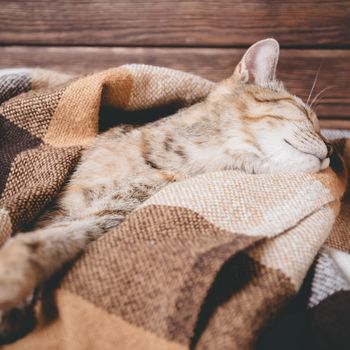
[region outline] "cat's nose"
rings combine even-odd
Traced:
[[[321,159],[320,166],[320,170],[323,170],[327,168],[330,164],[330,158],[326,158],[322,160]]]
[[[326,142],[325,142],[327,149],[327,157],[330,157],[333,153],[334,150],[332,145],[330,143]]]
[[[320,159],[320,170],[323,170],[327,168],[330,164],[330,157],[333,153],[333,146],[331,144],[324,140],[325,146],[326,144],[327,151],[327,155],[324,159]]]

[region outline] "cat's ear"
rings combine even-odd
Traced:
[[[264,84],[275,79],[275,74],[279,56],[279,43],[274,39],[270,38],[268,39],[262,40],[254,44],[247,50],[234,72],[232,78],[248,83],[254,83],[260,85]]]

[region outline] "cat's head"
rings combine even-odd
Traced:
[[[317,172],[326,168],[329,164],[330,147],[326,144],[320,133],[320,128],[315,112],[299,98],[286,90],[282,83],[276,80],[275,75],[279,54],[279,43],[273,39],[266,39],[256,43],[247,50],[230,78],[217,84],[207,99],[207,105],[219,118],[218,122],[225,130],[226,139],[225,152],[237,158],[243,170],[256,173],[291,172]]]

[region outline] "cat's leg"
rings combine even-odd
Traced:
[[[9,343],[14,341],[22,337],[34,328],[36,321],[34,313],[33,306],[31,301],[32,297],[24,302],[11,309],[3,311],[0,311],[0,345]]]
[[[16,306],[22,302],[30,295],[37,285],[46,280],[66,263],[73,259],[81,253],[89,242],[97,238],[109,228],[116,226],[123,220],[122,216],[107,210],[99,213],[99,216],[90,215],[84,218],[68,218],[51,224],[45,228],[29,233],[18,234],[13,238],[9,239],[0,251],[0,310],[7,310]]]

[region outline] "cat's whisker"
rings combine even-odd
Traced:
[[[317,103],[317,98],[321,96],[322,94],[323,93],[328,90],[332,88],[334,88],[334,86],[328,86],[326,87],[319,92],[313,99],[310,105],[310,107],[311,109],[313,105],[316,101]]]
[[[316,113],[319,108],[320,106],[321,108],[321,102],[323,99],[323,97],[321,97],[316,103],[315,107],[313,108],[315,111]]]
[[[308,98],[306,102],[306,104],[309,104],[309,102],[315,87],[317,82],[319,73],[320,73],[321,65],[320,63],[320,66],[315,76],[314,81],[311,88]]]

